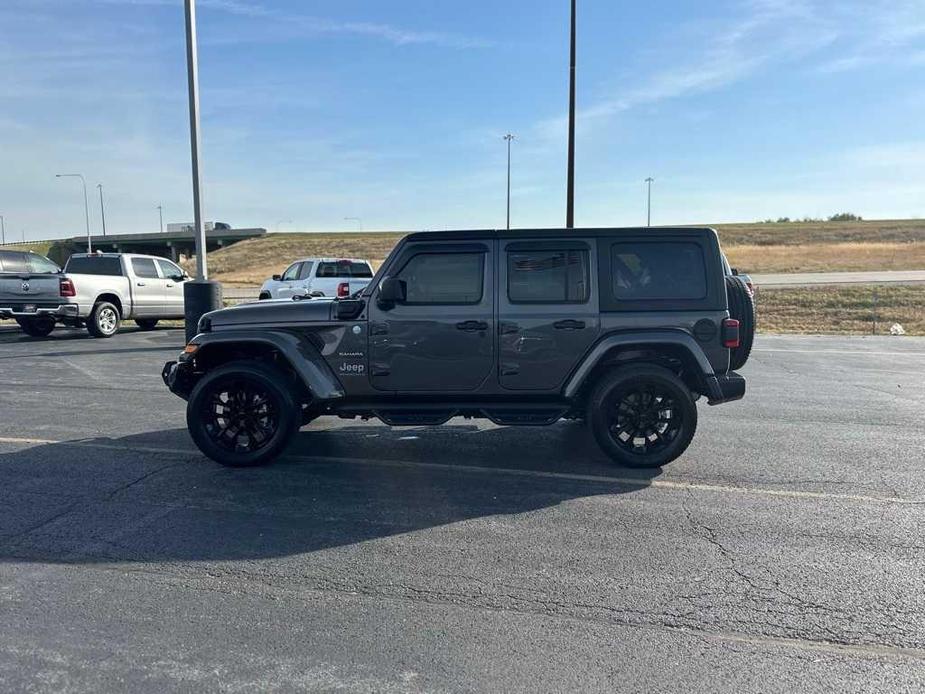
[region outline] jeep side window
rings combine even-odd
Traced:
[[[507,256],[508,268],[508,297],[511,304],[524,303],[585,303],[589,298],[589,252],[584,250],[538,250],[533,251],[509,252]]]
[[[484,260],[484,253],[421,253],[412,257],[396,276],[406,282],[406,304],[478,304],[482,301]]]
[[[706,297],[707,291],[705,264],[702,250],[698,244],[683,242],[631,242],[613,244],[611,249],[612,279],[614,296],[620,300],[701,299]]]
[[[282,276],[281,281],[293,281],[297,279],[302,264],[300,261],[289,266]]]

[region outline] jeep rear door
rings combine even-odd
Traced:
[[[369,309],[370,379],[374,389],[386,391],[411,392],[431,391],[440,393],[473,391],[483,383],[493,370],[495,358],[495,326],[493,302],[493,265],[490,244],[485,242],[424,243],[408,243],[390,266],[388,275],[405,281],[406,300],[390,306],[380,304],[373,294]]]
[[[573,240],[501,240],[499,264],[499,379],[503,388],[514,390],[557,390],[600,333],[597,289],[592,269],[596,267],[596,246],[592,240],[578,238]]]

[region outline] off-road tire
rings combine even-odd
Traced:
[[[109,302],[101,301],[96,304],[86,322],[86,326],[88,331],[91,336],[99,338],[110,338],[118,332],[121,322],[121,315],[117,307]]]
[[[139,318],[134,321],[139,328],[144,331],[149,331],[154,329],[157,325],[159,321],[158,319],[143,319]]]
[[[739,347],[732,349],[730,355],[730,370],[736,370],[741,369],[747,361],[751,353],[755,332],[756,318],[754,301],[743,280],[735,276],[726,276],[726,288],[730,317],[739,321],[739,334],[740,340]]]
[[[23,332],[32,337],[46,337],[55,329],[55,322],[54,318],[48,317],[39,317],[37,318],[17,318],[16,320]]]
[[[589,399],[587,419],[598,445],[614,462],[627,467],[650,468],[661,467],[683,454],[693,438],[697,424],[697,409],[689,389],[675,373],[659,365],[638,364],[620,367],[608,372],[595,387]],[[635,402],[640,402],[645,414],[632,415],[633,395],[641,395]],[[652,417],[651,424],[624,424],[629,419]],[[651,431],[657,438],[651,443],[645,434]],[[646,441],[645,449],[633,443],[641,439]],[[665,427],[663,440],[658,432],[664,421]],[[647,405],[645,395],[648,391],[653,397]],[[620,440],[622,435],[628,435],[627,440]],[[628,415],[623,408],[630,408]]]
[[[200,451],[213,460],[228,467],[248,467],[267,464],[280,455],[290,443],[300,424],[301,408],[295,397],[291,379],[282,371],[273,365],[255,360],[239,360],[223,365],[205,375],[193,388],[187,404],[186,417],[189,432]],[[266,434],[266,441],[259,441],[254,434]],[[247,448],[256,442],[256,447]]]

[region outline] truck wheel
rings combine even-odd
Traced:
[[[285,374],[274,366],[251,360],[242,360],[228,363],[205,375],[194,388],[188,401],[186,415],[189,432],[197,446],[206,456],[223,465],[233,467],[257,466],[270,462],[284,450],[298,429],[301,408],[297,404]]]
[[[159,322],[158,319],[135,319],[135,322],[140,329],[146,331],[153,330]]]
[[[742,368],[749,358],[753,343],[756,323],[754,301],[743,280],[735,276],[726,276],[726,283],[727,295],[730,317],[739,321],[740,346],[731,350],[730,359],[730,370],[736,370]]]
[[[268,300],[272,298],[272,295],[268,292],[264,291],[259,293],[258,300]]]
[[[691,442],[697,426],[697,409],[688,388],[674,373],[660,366],[639,364],[622,367],[607,374],[597,385],[591,395],[588,406],[588,419],[598,444],[609,457],[619,464],[631,467],[653,468],[665,465],[681,455]]]
[[[107,338],[112,336],[118,331],[121,321],[121,317],[119,311],[116,306],[108,302],[103,301],[96,304],[87,320],[87,331],[94,337]]]
[[[17,318],[16,320],[23,332],[32,337],[46,337],[55,329],[55,319],[48,317],[41,317],[39,318]]]

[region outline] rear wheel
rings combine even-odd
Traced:
[[[135,319],[135,322],[141,330],[145,330],[146,331],[154,329],[158,323],[158,319]]]
[[[118,330],[121,322],[121,316],[117,307],[111,303],[103,301],[96,304],[87,320],[87,329],[90,334],[95,337],[106,338],[113,336]]]
[[[283,372],[271,365],[249,360],[242,360],[227,364],[206,375],[193,389],[187,405],[187,422],[189,431],[198,448],[210,458],[226,466],[241,467],[261,465],[272,461],[286,448],[299,426],[301,412],[290,387],[289,380]]]
[[[662,367],[653,365],[624,366],[611,372],[595,387],[588,404],[588,419],[599,446],[616,462],[624,466],[650,468],[665,465],[680,456],[690,444],[696,430],[697,420],[697,409],[689,390],[677,375]]]
[[[50,317],[37,317],[35,318],[17,318],[16,320],[23,332],[30,336],[37,337],[44,337],[49,335],[55,328],[55,320]]]
[[[756,322],[754,301],[743,280],[735,276],[726,276],[726,283],[727,295],[730,317],[739,321],[739,330],[740,342],[738,347],[731,350],[730,359],[730,370],[736,370],[742,368],[749,358],[753,343]]]

